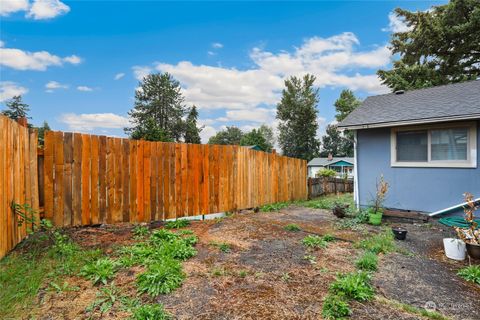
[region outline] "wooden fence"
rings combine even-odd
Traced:
[[[303,199],[307,197],[306,161],[253,150],[246,147],[173,143],[150,142],[84,134],[48,131],[45,136],[44,160],[44,200],[45,216],[53,221],[56,226],[75,226],[102,223],[131,222],[144,222],[229,211],[255,207],[274,202]]]
[[[11,207],[13,203],[22,205],[27,204],[37,212],[39,208],[38,196],[37,145],[37,130],[31,130],[4,116],[0,115],[0,259],[27,235],[27,230],[32,228],[32,224],[23,223],[19,227],[19,216],[15,214]]]
[[[313,198],[321,195],[330,194],[349,192],[353,192],[354,187],[353,184],[353,179],[347,179],[332,177],[321,177],[319,178],[308,178],[308,198]]]

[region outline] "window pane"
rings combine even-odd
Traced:
[[[427,131],[405,131],[401,132],[397,132],[397,161],[404,161],[406,162],[411,161],[428,162],[428,148],[427,150],[428,138]]]
[[[431,130],[431,160],[467,160],[468,138],[468,128],[455,128],[451,129]]]

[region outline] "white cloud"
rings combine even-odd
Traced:
[[[301,76],[307,73],[312,73],[317,77],[316,86],[321,87],[347,88],[364,91],[370,93],[383,93],[389,90],[381,84],[375,73],[376,69],[390,64],[391,52],[386,46],[375,47],[368,50],[358,50],[359,40],[353,33],[346,32],[329,38],[313,37],[305,40],[300,47],[294,48],[290,51],[271,52],[258,48],[253,48],[250,54],[250,58],[253,63],[253,67],[242,70],[220,66],[196,65],[189,61],[181,61],[176,64],[157,63],[152,66],[133,66],[134,76],[140,80],[143,76],[154,71],[168,72],[181,82],[186,101],[204,109],[223,109],[236,110],[240,109],[253,110],[261,106],[272,106],[277,103],[286,77],[293,75]]]
[[[74,64],[80,64],[82,61],[83,60],[79,57],[75,55],[73,55],[63,58],[63,61],[76,65]]]
[[[64,63],[77,64],[81,62],[81,58],[74,55],[62,58],[45,51],[31,52],[13,48],[6,48],[0,45],[0,65],[19,70],[31,70],[44,71],[51,66],[62,66]]]
[[[205,125],[200,133],[200,135],[202,143],[207,143],[209,138],[214,135],[215,135],[217,131],[214,127],[206,125],[206,127]]]
[[[89,92],[93,91],[93,88],[86,86],[77,86],[77,89],[78,91]]]
[[[114,80],[118,80],[124,77],[125,75],[125,73],[118,73],[114,76]]]
[[[230,110],[226,111],[226,117],[221,117],[216,120],[219,121],[226,122],[233,121],[247,121],[265,123],[273,121],[275,117],[276,109],[256,108],[252,109]]]
[[[34,1],[27,13],[27,17],[37,20],[54,18],[54,17],[70,12],[70,7],[58,0],[34,0]]]
[[[0,3],[0,16],[7,16],[12,13],[14,13],[20,11],[24,11],[28,9],[29,5],[29,4],[28,0],[1,0]]]
[[[45,91],[50,93],[53,92],[58,89],[68,89],[68,85],[59,83],[60,82],[54,81],[49,81],[45,86],[45,87],[47,90]]]
[[[389,22],[389,26],[385,28],[382,29],[382,31],[387,32],[395,32],[393,33],[402,32],[406,32],[411,30],[411,27],[407,26],[407,25],[404,20],[397,16],[398,15],[394,12],[390,12],[388,16]]]
[[[211,56],[216,56],[214,55],[218,54],[212,51],[208,51],[207,54]]]
[[[5,43],[5,42],[0,40],[0,48],[3,47],[4,47]]]
[[[8,81],[0,81],[0,102],[3,102],[12,98],[13,96],[22,95],[26,94],[28,91],[28,89],[19,85],[14,82]]]
[[[129,125],[129,121],[127,117],[121,116],[117,114],[109,113],[87,114],[82,114],[68,113],[60,116],[59,121],[68,125],[68,129],[76,131],[91,131],[97,128],[116,129],[123,128]]]
[[[223,44],[218,42],[214,42],[216,43],[212,43],[212,48],[216,49],[220,49],[223,48]]]

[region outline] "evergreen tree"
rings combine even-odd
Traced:
[[[392,34],[390,50],[391,48],[393,54],[399,54],[400,59],[394,62],[392,70],[381,70],[377,72],[383,83],[393,90],[408,90],[476,79],[480,74],[480,0],[452,0],[448,4],[432,7],[431,10],[412,12],[398,8],[395,11],[398,17],[404,20],[409,29],[404,32],[397,32]]]
[[[18,120],[20,118],[25,118],[30,119],[30,117],[28,117],[28,111],[30,110],[28,104],[24,103],[23,103],[21,95],[17,95],[12,98],[5,103],[7,108],[7,109],[2,111],[2,114],[14,120]]]
[[[185,133],[185,137],[184,139],[186,143],[192,143],[199,144],[201,143],[200,132],[202,131],[203,127],[198,127],[197,124],[198,116],[198,112],[196,106],[193,106],[188,114],[185,125],[186,125]]]
[[[320,143],[316,136],[316,132],[318,128],[316,106],[319,100],[318,95],[318,90],[313,87],[315,80],[315,76],[307,74],[303,78],[291,77],[284,82],[286,87],[282,92],[281,102],[277,106],[277,118],[280,122],[278,127],[279,133],[278,141],[284,155],[292,157],[302,158],[308,161],[318,155],[319,151]]]
[[[336,100],[334,104],[336,111],[336,120],[340,122],[344,120],[354,109],[361,105],[361,101],[357,99],[351,90],[346,89],[341,92],[340,97]],[[351,157],[354,153],[354,135],[352,131],[346,130],[342,132],[344,133],[338,132],[339,137],[338,142],[338,149],[335,155],[340,156],[346,156]],[[335,139],[327,139],[327,143],[329,143]],[[338,131],[336,127],[334,131]]]
[[[40,146],[43,146],[44,144],[44,136],[46,131],[50,131],[51,129],[48,124],[47,121],[44,121],[42,126],[37,128],[38,130],[38,141]]]
[[[269,152],[272,150],[271,145],[268,144],[260,129],[253,129],[253,130],[247,133],[241,138],[240,145],[245,146],[253,146],[255,145],[259,147],[264,151]]]
[[[272,151],[276,141],[275,138],[273,131],[273,129],[269,126],[265,124],[263,124],[256,130],[265,138],[266,144],[266,149],[263,151],[270,152]]]
[[[125,128],[125,132],[133,139],[143,139],[153,141],[179,141],[185,135],[185,124],[182,119],[186,113],[186,109],[179,82],[174,79],[169,73],[147,75],[139,84],[140,88],[135,92],[135,103],[134,108],[128,113],[132,120],[132,127]]]
[[[243,132],[237,127],[233,126],[229,126],[224,130],[222,130],[218,132],[214,136],[210,137],[209,141],[208,142],[209,144],[228,145],[240,145],[240,142],[243,136]]]

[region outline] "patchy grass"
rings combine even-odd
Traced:
[[[457,274],[466,280],[477,284],[480,285],[480,265],[471,265],[473,266],[466,267],[459,270]]]
[[[338,275],[335,281],[329,286],[330,293],[344,296],[349,299],[360,301],[366,301],[371,300],[374,296],[374,289],[370,282],[370,274],[360,271],[344,274]]]
[[[376,299],[379,302],[390,306],[398,310],[404,311],[411,314],[421,316],[429,319],[436,320],[450,320],[450,318],[445,316],[440,313],[435,311],[431,311],[421,308],[416,307],[403,303],[393,300],[377,296]]]
[[[149,228],[146,226],[140,225],[136,225],[132,230],[132,234],[133,234],[135,238],[141,238],[146,237],[149,233]]]
[[[362,240],[358,243],[356,245],[357,248],[361,248],[372,252],[376,254],[382,253],[384,254],[392,252],[396,250],[396,245],[395,245],[393,232],[389,228],[380,233],[372,236]]]
[[[185,219],[176,219],[178,220],[174,220],[166,222],[165,227],[165,228],[170,229],[177,229],[186,227],[190,225],[190,221]]]
[[[225,253],[230,253],[231,251],[231,245],[225,242],[219,242],[213,241],[209,243],[212,246],[217,248],[221,251]]]
[[[146,271],[138,275],[137,282],[138,291],[142,293],[146,293],[153,297],[155,297],[161,294],[166,294],[172,292],[181,285],[186,275],[182,272],[182,267],[179,261],[165,255],[163,258],[148,266]]]
[[[137,320],[165,320],[172,319],[172,318],[164,309],[163,305],[161,304],[146,304],[138,307],[134,309],[132,317],[132,319]]]
[[[366,251],[360,258],[356,260],[355,264],[356,266],[359,270],[368,271],[376,271],[377,269],[378,262],[378,258],[376,254],[370,251]]]
[[[335,239],[336,238],[329,234],[327,234],[321,237],[317,235],[310,235],[306,236],[302,241],[302,244],[307,247],[316,249],[317,248],[325,248],[328,246],[328,242],[334,241]]]
[[[294,232],[302,231],[301,230],[300,226],[296,225],[298,224],[289,224],[284,227],[284,230]]]
[[[299,205],[310,208],[319,209],[326,209],[328,210],[333,208],[337,204],[345,205],[349,205],[349,211],[354,210],[354,202],[352,193],[343,193],[345,194],[336,195],[334,194],[322,196],[311,200],[303,201],[298,202]]]
[[[109,280],[113,278],[118,268],[118,263],[109,258],[101,258],[93,262],[87,264],[80,270],[80,275],[85,277],[93,282],[93,284],[97,284],[101,283],[105,285]]]

